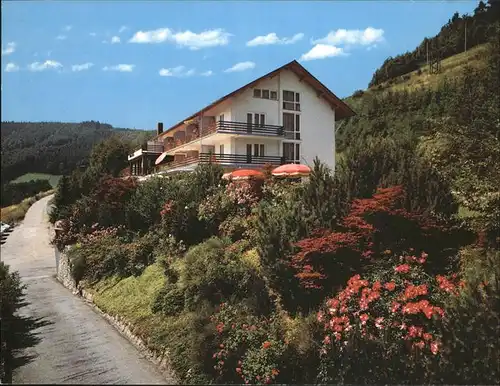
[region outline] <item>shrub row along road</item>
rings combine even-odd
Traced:
[[[83,299],[74,296],[54,278],[56,270],[54,249],[49,243],[50,238],[46,210],[50,195],[35,203],[27,212],[24,222],[13,231],[5,245],[1,246],[1,259],[11,267],[11,271],[19,271],[22,281],[28,286],[26,300],[29,304],[23,311],[23,315],[37,318],[42,317],[48,324],[39,328],[40,343],[26,350],[25,354],[35,356],[31,362],[15,370],[13,383],[80,383],[103,384],[115,383],[120,384],[164,384],[169,383],[143,355],[100,316]]]

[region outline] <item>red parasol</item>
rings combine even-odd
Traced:
[[[257,170],[247,169],[240,169],[230,173],[230,179],[235,180],[246,180],[254,178],[257,179],[264,179],[265,177],[263,173]]]
[[[311,170],[308,166],[300,164],[286,164],[280,166],[276,168],[272,171],[272,175],[277,176],[289,176],[298,177],[309,176]]]

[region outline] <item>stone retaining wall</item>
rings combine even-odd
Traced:
[[[55,253],[57,274],[56,277],[65,287],[71,290],[73,294],[83,297],[94,309],[98,313],[104,318],[152,362],[156,365],[169,384],[177,384],[179,383],[173,375],[168,363],[168,352],[156,353],[149,349],[144,341],[133,333],[133,325],[127,322],[118,315],[114,316],[106,313],[99,308],[93,301],[93,295],[76,285],[74,280],[71,275],[71,268],[69,258],[67,253],[58,251],[55,247]]]

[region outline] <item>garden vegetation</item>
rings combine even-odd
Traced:
[[[457,85],[479,95],[462,115],[448,117],[446,121],[432,122],[432,139],[443,136],[456,144],[434,149],[432,155],[422,149],[422,139],[418,133],[364,136],[351,142],[333,172],[317,160],[307,181],[277,179],[268,175],[264,181],[225,181],[219,164],[202,164],[192,173],[153,178],[139,184],[134,178],[118,178],[120,143],[105,141],[92,154],[89,167],[60,179],[51,221],[63,220],[64,230],[53,241],[60,250],[67,248],[78,285],[94,293],[95,302],[105,311],[126,319],[150,347],[160,353],[168,352],[172,368],[182,383],[267,384],[271,383],[420,384],[499,384],[500,283],[498,193],[493,190],[499,174],[493,137],[499,133],[498,106],[481,97],[486,82],[498,82],[499,73],[492,70],[470,83],[466,76]],[[463,206],[474,212],[474,217],[458,215]],[[498,58],[500,50],[490,49],[489,56]],[[473,155],[479,146],[483,152],[481,158]]]

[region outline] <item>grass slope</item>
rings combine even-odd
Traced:
[[[133,332],[146,342],[147,342],[150,349],[161,352],[164,348],[164,339],[173,322],[172,318],[152,313],[151,307],[157,293],[165,285],[165,277],[162,269],[158,263],[147,267],[143,273],[137,277],[132,276],[124,279],[114,277],[102,280],[90,287],[85,287],[93,296],[94,303],[103,311],[112,316],[118,316],[133,326]]]
[[[393,92],[406,90],[411,92],[427,88],[435,89],[444,78],[453,79],[459,76],[463,73],[463,68],[467,65],[477,68],[483,68],[486,64],[484,59],[487,48],[486,43],[475,47],[465,52],[452,56],[441,61],[441,71],[436,74],[430,74],[429,70],[429,66],[425,65],[420,68],[421,73],[417,70],[370,88],[363,90],[364,94],[360,97],[349,96],[343,100],[356,111],[362,106],[366,98],[374,94],[379,94],[389,92]]]
[[[48,180],[52,187],[55,188],[57,185],[61,177],[60,175],[56,175],[41,173],[28,173],[19,177],[12,181],[11,182],[11,183],[15,183],[28,182],[32,180]]]

